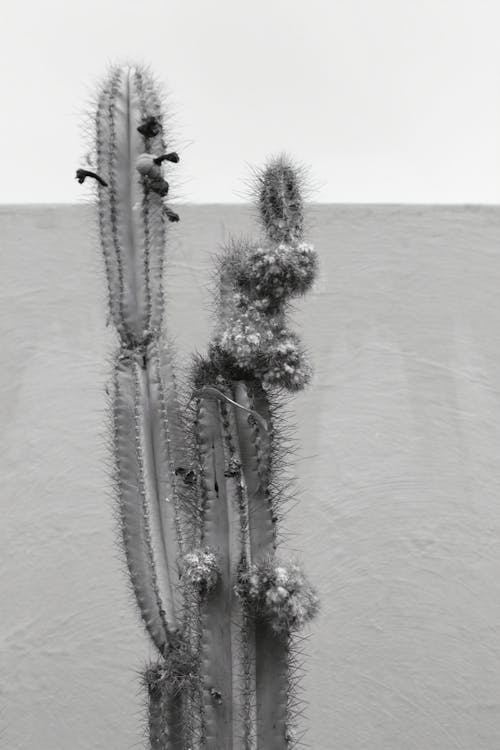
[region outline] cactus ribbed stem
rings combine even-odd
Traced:
[[[257,620],[252,631],[255,660],[256,750],[283,750],[288,747],[286,737],[288,681],[288,649],[285,643],[276,637],[268,623]],[[258,429],[245,418],[240,410],[236,409],[236,418],[243,472],[247,495],[249,521],[250,563],[255,564],[273,554],[276,547],[276,528],[273,513],[266,490],[267,486],[264,478],[267,472],[263,468],[261,446],[258,440]],[[240,382],[234,385],[234,395],[236,402],[247,408],[255,409],[256,405],[251,397],[245,384]],[[262,392],[259,397],[261,416],[269,418],[269,410],[265,408],[265,399]],[[267,434],[264,439],[267,445],[269,438]]]
[[[184,696],[193,680],[183,677],[190,655],[181,649],[173,661],[169,651],[183,636],[183,629],[192,617],[182,595],[178,564],[184,548],[183,513],[187,510],[192,490],[180,487],[176,469],[189,463],[176,394],[171,353],[159,346],[164,302],[162,283],[165,238],[164,195],[166,182],[161,179],[161,167],[157,166],[156,183],[150,183],[138,166],[145,153],[160,157],[165,152],[160,99],[151,75],[141,66],[114,66],[101,88],[96,107],[96,143],[99,225],[108,287],[110,314],[120,338],[121,348],[115,364],[115,391],[113,409],[116,477],[124,548],[132,584],[143,620],[154,644],[166,661],[159,663],[160,677],[150,688],[150,746],[171,750],[185,750],[185,711]]]
[[[165,488],[170,504],[162,504],[166,516],[166,507],[173,508],[173,518],[169,521],[175,525],[180,556],[184,554],[185,549],[188,544],[194,545],[193,532],[193,517],[195,510],[192,490],[182,480],[176,472],[177,467],[186,467],[190,460],[185,438],[186,427],[177,396],[173,357],[170,343],[160,347],[158,338],[153,338],[150,348],[150,377],[153,387],[157,389],[164,459],[160,466],[165,473]],[[168,518],[164,518],[164,523],[169,523]]]
[[[137,365],[132,359],[118,359],[115,365],[114,436],[117,469],[116,474],[120,500],[123,541],[132,583],[140,610],[149,634],[160,653],[164,650],[168,637],[168,630],[162,603],[157,586],[144,486],[143,466],[139,449],[140,432],[141,428],[138,410],[139,393],[136,373]]]
[[[232,624],[231,619],[233,598],[232,580],[239,556],[234,557],[235,550],[230,537],[230,516],[224,475],[225,467],[225,455],[220,420],[220,406],[215,399],[200,399],[198,408],[199,453],[202,490],[204,494],[203,521],[203,543],[213,550],[221,561],[220,577],[216,588],[207,599],[202,608],[202,635],[203,705],[206,731],[205,744],[207,750],[233,750],[234,743],[233,726],[233,691]]]
[[[236,427],[233,410],[227,403],[220,401],[220,411],[226,451],[226,490],[228,497],[229,526],[232,551],[231,558],[237,565],[237,569],[231,571],[232,575],[231,647],[233,683],[233,732],[236,746],[246,750],[250,750],[255,732],[255,724],[250,701],[255,697],[255,690],[252,681],[253,665],[250,651],[249,632],[250,625],[244,602],[234,594],[234,587],[237,583],[238,570],[245,564],[249,557],[248,520],[247,513],[248,508],[244,495],[244,487],[241,476],[241,459],[239,454]]]
[[[144,97],[140,88],[145,86],[144,77],[137,69],[129,67],[124,69],[115,69],[101,93],[96,113],[98,172],[109,184],[109,190],[100,192],[100,217],[101,237],[110,293],[112,317],[120,334],[125,340],[139,341],[149,327],[159,327],[161,321],[162,299],[161,289],[165,232],[161,196],[144,186],[142,177],[136,168],[136,160],[146,149],[144,138],[136,129],[143,118]],[[165,144],[159,135],[149,142],[147,148],[157,148],[161,151]]]
[[[158,568],[162,570],[162,577],[164,581],[166,618],[171,632],[179,628],[179,617],[182,603],[180,589],[177,584],[178,530],[175,508],[172,495],[168,466],[164,459],[165,446],[163,440],[158,383],[154,381],[154,363],[147,359],[147,368],[138,370],[140,386],[140,402],[142,406],[143,432],[143,459],[145,463],[145,480],[147,488],[147,495],[150,499],[151,513],[154,517],[154,526],[156,533],[158,554]]]
[[[251,421],[252,417],[243,411],[236,408],[235,413],[242,465],[242,469],[246,487],[247,495],[249,523],[249,533],[251,556],[251,562],[256,563],[275,548],[275,526],[273,522],[272,510],[269,503],[265,484],[262,479],[262,472],[259,452],[257,446],[257,434]],[[247,409],[253,409],[253,404],[248,395],[248,388],[244,382],[237,382],[234,386],[234,400]]]

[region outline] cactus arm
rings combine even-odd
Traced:
[[[161,107],[155,84],[150,75],[140,66],[115,66],[101,88],[96,111],[96,144],[98,171],[108,186],[105,190],[99,189],[99,223],[108,284],[110,311],[121,340],[122,352],[144,360],[138,371],[139,403],[137,409],[141,414],[141,480],[144,484],[143,513],[149,513],[153,522],[148,528],[147,541],[143,532],[141,544],[147,548],[147,559],[142,555],[143,565],[156,562],[156,568],[142,576],[155,581],[158,609],[169,630],[175,631],[182,602],[177,579],[177,557],[182,548],[179,514],[179,500],[174,481],[175,468],[172,464],[172,447],[168,430],[169,410],[178,408],[170,394],[166,400],[160,371],[158,339],[162,318],[163,303],[162,280],[165,234],[161,196],[149,187],[137,165],[141,158],[154,159],[150,151],[165,151],[161,122]],[[135,523],[134,532],[128,540],[127,559],[138,563],[139,557],[130,547],[140,523],[131,513],[122,514],[122,524]],[[158,126],[144,135],[140,128],[148,118]],[[156,633],[156,646],[163,642]],[[173,369],[169,361],[168,377]],[[177,433],[173,440],[183,440]],[[152,615],[143,613],[148,621]],[[127,498],[123,506],[130,506]]]
[[[249,531],[251,562],[256,563],[271,550],[275,550],[275,527],[273,521],[272,509],[268,500],[265,483],[262,478],[266,470],[262,462],[262,457],[258,447],[258,433],[251,423],[252,419],[246,412],[235,408],[235,415],[242,466],[247,495],[249,523]],[[246,409],[253,409],[253,404],[250,398],[247,385],[240,380],[234,384],[234,400]]]
[[[108,299],[110,314],[115,326],[119,329],[123,316],[121,310],[123,271],[120,253],[116,251],[115,239],[116,225],[116,211],[113,191],[109,190],[100,191],[98,199],[98,210],[99,230],[108,287]],[[102,85],[98,100],[95,120],[97,169],[100,173],[108,176],[108,181],[113,173],[113,166],[114,122],[112,104],[112,100],[115,83],[121,73],[116,69],[113,74]]]
[[[143,190],[136,172],[134,156],[139,154],[142,140],[133,123],[140,118],[136,114],[139,104],[136,89],[133,82],[133,70],[127,70],[120,81],[115,101],[116,113],[116,148],[121,157],[116,162],[115,168],[116,182],[116,212],[122,219],[118,226],[119,241],[123,254],[125,277],[124,282],[125,326],[138,340],[145,328],[145,288],[139,281],[141,270],[140,266],[142,258],[139,249],[144,247],[144,229],[140,214],[142,207]]]
[[[137,364],[130,359],[118,358],[114,368],[115,388],[113,409],[114,423],[114,436],[116,467],[116,478],[119,494],[119,503],[124,547],[132,585],[143,620],[153,642],[161,653],[164,649],[167,641],[167,625],[157,584],[155,567],[152,565],[153,555],[144,484],[143,467],[140,449],[140,437],[141,425],[138,407],[140,396],[140,384],[137,379]]]
[[[171,503],[162,504],[163,523],[175,526],[180,555],[184,554],[186,547],[194,543],[193,518],[196,514],[196,493],[186,485],[181,477],[176,474],[176,469],[189,467],[190,459],[186,444],[186,435],[188,428],[177,398],[176,381],[171,343],[168,342],[162,347],[156,339],[151,342],[150,360],[151,367],[150,373],[151,381],[158,394],[158,403],[166,466],[165,489]]]
[[[150,85],[138,68],[129,67],[123,69],[116,67],[102,89],[97,108],[96,133],[98,171],[107,181],[109,188],[99,193],[99,212],[101,239],[107,272],[111,314],[118,331],[125,340],[140,341],[148,328],[160,326],[162,306],[162,270],[165,235],[161,195],[148,188],[143,177],[136,168],[137,159],[148,150],[163,150],[164,142],[160,134],[146,141],[137,128],[148,109],[156,115],[160,113],[160,105]]]
[[[244,717],[245,689],[245,680],[243,614],[241,603],[235,592],[235,587],[237,580],[238,565],[241,561],[244,548],[244,541],[241,535],[241,508],[239,503],[238,492],[235,484],[239,481],[239,477],[231,478],[226,470],[225,475],[225,484],[228,501],[229,540],[230,558],[230,605],[231,657],[232,689],[233,739],[235,747],[241,747],[240,743],[245,731]],[[225,466],[230,467],[230,446],[227,439],[227,405],[220,403],[221,417],[221,426],[224,438],[225,450]]]
[[[234,637],[233,642],[233,696],[234,710],[233,715],[234,737],[239,739],[240,744],[236,747],[251,750],[255,747],[255,664],[254,621],[244,601],[236,596],[233,601],[233,612],[232,617]],[[228,468],[226,484],[227,490],[234,498],[233,511],[236,515],[233,520],[234,530],[238,529],[237,547],[234,551],[234,560],[239,555],[239,568],[246,567],[250,556],[248,506],[244,481],[241,470],[241,462],[234,409],[221,401],[222,424],[227,450],[227,464]]]
[[[145,327],[145,288],[139,282],[141,275],[141,256],[140,249],[144,247],[144,229],[140,214],[142,203],[142,187],[135,169],[134,157],[142,152],[142,138],[132,126],[132,118],[140,119],[137,110],[139,104],[132,80],[134,71],[128,68],[124,70],[116,70],[113,77],[107,110],[102,113],[109,138],[105,141],[108,150],[103,149],[102,157],[105,162],[98,168],[101,173],[109,173],[109,213],[105,218],[106,223],[111,219],[112,240],[118,272],[118,309],[115,324],[121,335],[138,340]]]
[[[203,677],[203,731],[206,750],[233,750],[233,702],[231,631],[231,613],[234,594],[232,590],[232,560],[229,530],[228,498],[226,492],[224,472],[225,456],[220,421],[220,408],[216,400],[204,398],[199,400],[198,411],[199,451],[202,488],[204,496],[203,521],[203,543],[215,553],[221,562],[220,576],[216,588],[208,596],[202,606],[202,630],[201,657]]]
[[[288,746],[288,713],[290,672],[289,667],[290,651],[288,638],[277,638],[268,623],[262,620],[256,620],[254,628],[257,711],[257,736],[262,747],[271,750],[280,750]],[[258,462],[259,472],[263,482],[268,483],[271,471],[272,425],[271,412],[267,395],[257,380],[253,390],[253,409],[264,417],[268,426],[268,430],[261,430],[259,422],[254,426],[255,442],[258,452]],[[270,508],[274,532],[276,533],[276,517],[274,508]],[[269,545],[268,553],[274,550],[275,545]]]
[[[288,691],[288,649],[286,640],[278,639],[267,622],[257,618],[254,624],[252,636],[254,644],[255,668],[256,737],[258,750],[283,750],[287,747],[286,734]],[[275,519],[267,490],[267,477],[269,469],[269,436],[259,429],[258,422],[250,424],[248,419],[240,409],[236,409],[235,414],[247,496],[249,522],[250,562],[256,564],[275,552],[276,546],[276,532]],[[238,382],[234,386],[234,397],[236,402],[247,408],[259,411],[246,383]],[[259,392],[260,413],[270,425],[270,415],[264,394]],[[265,457],[262,447],[267,448]]]
[[[149,724],[151,746],[160,750],[185,750],[186,723],[184,695],[193,669],[180,625],[181,610],[184,606],[184,627],[187,612],[178,577],[178,556],[183,550],[183,534],[181,520],[181,495],[185,500],[193,490],[180,487],[175,467],[188,465],[173,372],[172,352],[159,346],[164,302],[162,289],[165,242],[165,206],[162,201],[169,188],[162,176],[161,162],[179,161],[175,153],[165,154],[162,108],[156,83],[144,66],[114,66],[100,88],[95,112],[97,173],[80,172],[77,177],[81,182],[87,176],[94,176],[98,185],[98,207],[99,227],[108,287],[110,315],[119,336],[121,349],[114,366],[115,391],[113,409],[116,481],[124,550],[136,599],[147,630],[161,656],[154,668],[147,670],[150,715]]]
[[[159,384],[155,377],[155,362],[148,359],[146,369],[139,368],[138,372],[140,379],[143,422],[143,453],[145,465],[145,480],[152,517],[152,535],[157,562],[156,567],[160,581],[160,588],[164,596],[165,617],[170,631],[175,631],[179,625],[179,615],[182,604],[182,591],[177,583],[178,535],[177,516],[168,464],[165,460],[167,446],[164,442],[162,416],[159,406],[160,400]]]

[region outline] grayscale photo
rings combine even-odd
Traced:
[[[0,34],[2,95],[0,197],[1,479],[0,576],[0,750],[497,750],[500,746],[500,152],[500,5],[490,0],[314,0],[309,1],[95,0],[27,0],[3,7]]]

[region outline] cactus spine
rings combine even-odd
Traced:
[[[78,169],[79,182],[90,176],[96,179],[99,226],[109,294],[109,311],[121,344],[114,360],[114,388],[111,400],[114,477],[124,549],[137,605],[158,657],[143,672],[149,699],[149,743],[160,750],[284,750],[297,745],[292,726],[295,700],[293,667],[295,632],[316,613],[319,601],[296,561],[278,557],[278,520],[288,491],[279,475],[287,453],[282,427],[281,394],[300,390],[310,380],[311,370],[298,336],[289,330],[285,316],[291,298],[305,292],[314,281],[318,261],[312,246],[303,241],[303,209],[300,173],[286,156],[271,160],[256,177],[255,191],[264,237],[260,243],[231,242],[216,260],[217,325],[206,356],[194,355],[185,380],[185,401],[181,408],[171,345],[163,326],[163,265],[168,222],[179,218],[163,201],[169,191],[162,164],[179,161],[176,152],[168,153],[161,99],[151,73],[140,65],[113,66],[99,90],[95,116],[96,173]]]

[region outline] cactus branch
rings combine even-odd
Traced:
[[[218,401],[210,399],[199,399],[198,406],[199,454],[202,486],[204,495],[203,514],[203,542],[213,549],[222,562],[221,573],[217,587],[205,601],[202,612],[202,639],[203,703],[207,750],[231,750],[233,746],[233,684],[232,673],[231,624],[232,603],[235,596],[231,583],[232,571],[235,567],[234,548],[230,540],[230,512],[224,475],[225,459]]]
[[[115,365],[115,381],[114,418],[117,484],[119,491],[123,541],[132,583],[143,619],[154,644],[160,653],[164,651],[168,638],[168,624],[158,588],[151,541],[149,519],[144,487],[143,465],[140,454],[140,417],[138,409],[138,401],[140,397],[138,390],[137,365],[129,360],[118,360]],[[134,442],[130,443],[130,436],[135,436]]]

